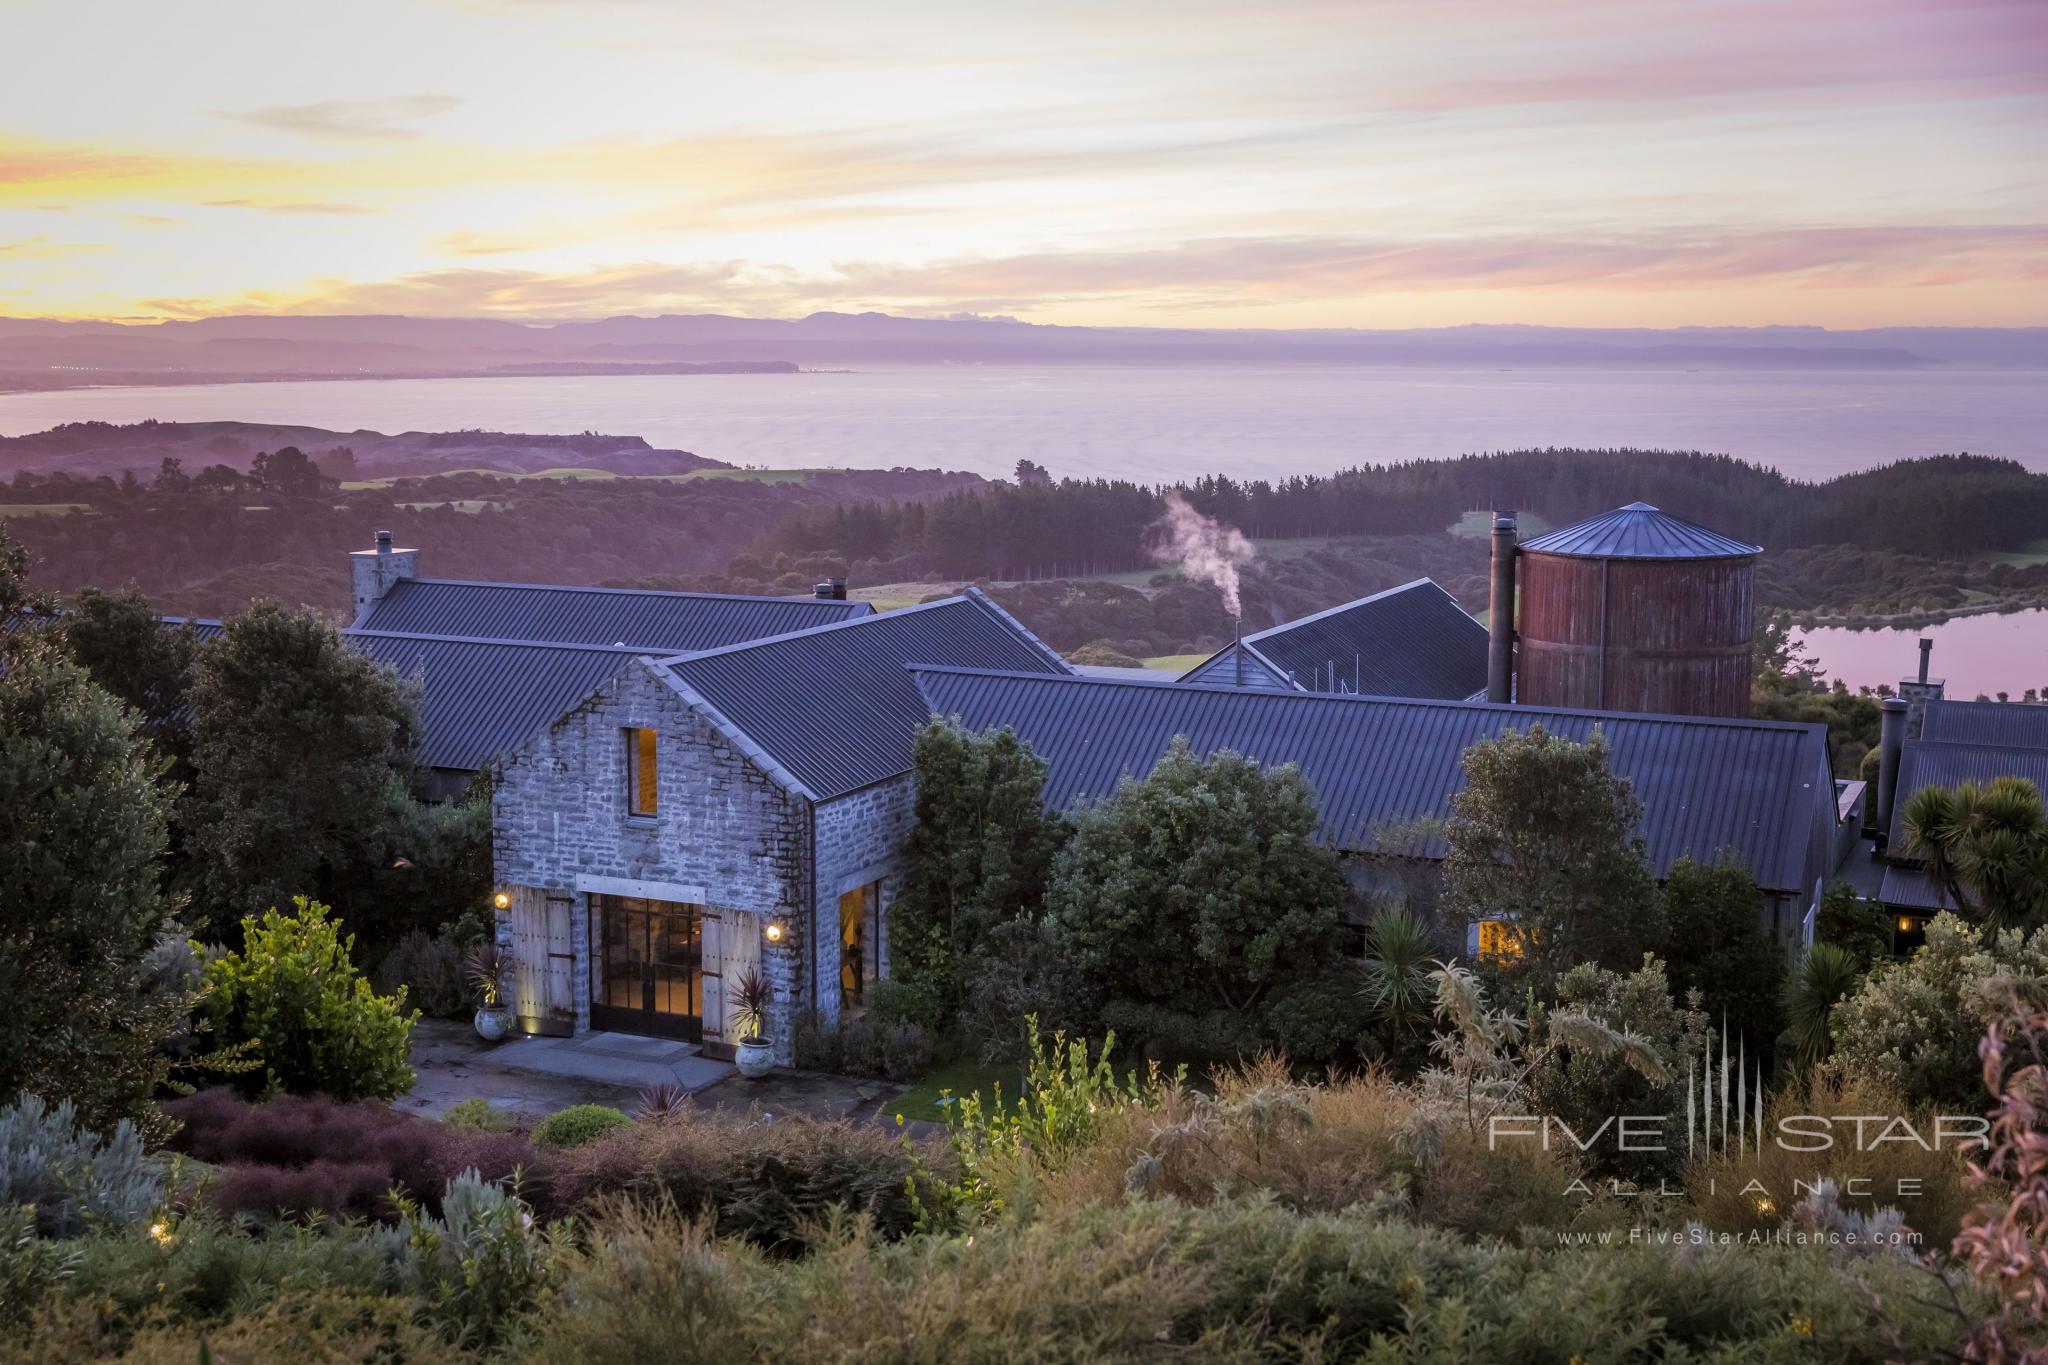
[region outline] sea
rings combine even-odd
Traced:
[[[88,389],[0,395],[0,435],[20,435],[72,420],[244,420],[384,431],[484,428],[515,432],[624,434],[740,465],[780,468],[940,467],[1005,477],[1026,457],[1059,476],[1108,477],[1156,483],[1217,473],[1271,480],[1367,463],[1431,459],[1533,446],[1653,447],[1726,453],[1814,481],[1904,458],[1962,451],[2003,456],[2048,471],[2048,375],[2038,371],[1477,370],[1290,367],[1050,367],[961,365],[791,374],[364,380]]]
[[[1663,448],[1727,453],[1812,482],[1906,458],[1964,451],[2002,456],[2048,472],[2048,373],[1940,368],[1917,371],[1461,369],[961,365],[782,374],[309,381],[84,389],[0,396],[0,435],[28,434],[68,421],[233,420],[386,431],[480,428],[517,432],[625,434],[739,465],[769,468],[944,468],[1005,477],[1026,457],[1060,477],[1110,477],[1151,483],[1217,474],[1273,480],[1347,467],[1536,446]],[[2048,611],[1952,620],[1924,631],[1814,631],[1806,638],[1827,671],[1857,687],[1895,681],[1916,669],[1918,635],[1936,638],[1935,668],[1962,697],[2048,685]]]

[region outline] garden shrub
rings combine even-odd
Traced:
[[[251,1094],[266,1088],[297,1094],[324,1093],[340,1099],[392,1098],[410,1088],[415,1077],[408,1063],[409,1037],[416,1014],[407,1011],[403,989],[393,997],[379,996],[350,961],[354,936],[344,936],[325,906],[298,896],[291,916],[273,910],[243,921],[245,948],[210,960],[204,973],[210,993],[203,1005],[219,1039],[225,1044],[254,1039],[264,1067],[238,1079],[238,1087]]]
[[[0,1329],[13,1327],[74,1273],[80,1253],[76,1248],[39,1236],[35,1207],[26,1204],[0,1208]]]
[[[1688,1057],[1701,1057],[1712,1029],[1706,1013],[1674,1001],[1663,963],[1648,957],[1638,969],[1626,975],[1584,962],[1558,978],[1556,1008],[1548,1017],[1562,1017],[1573,1012],[1596,1019],[1655,1058],[1647,1069],[1663,1072],[1657,1080],[1643,1073],[1645,1068],[1623,1064],[1610,1050],[1566,1044],[1549,1049],[1531,1071],[1517,1112],[1555,1116],[1577,1133],[1590,1135],[1616,1115],[1678,1114],[1685,1108]],[[1674,1170],[1683,1153],[1669,1141],[1664,1152],[1621,1152],[1615,1143],[1599,1142],[1587,1153],[1595,1169],[1642,1179],[1654,1171]]]
[[[166,1108],[185,1125],[173,1140],[173,1148],[220,1167],[203,1191],[206,1204],[220,1212],[265,1216],[314,1214],[389,1219],[398,1215],[388,1195],[394,1188],[433,1204],[449,1180],[468,1167],[477,1167],[487,1179],[506,1180],[533,1161],[532,1147],[516,1133],[468,1130],[397,1112],[369,1100],[343,1104],[323,1097],[285,1097],[258,1103],[244,1102],[222,1088],[171,1102]]]
[[[82,1256],[66,1292],[103,1306],[106,1321],[127,1328],[152,1319],[210,1322],[230,1315],[253,1312],[286,1293],[328,1291],[360,1295],[387,1293],[390,1287],[383,1257],[361,1228],[342,1224],[271,1226],[259,1231],[237,1226],[213,1213],[202,1213],[117,1237],[88,1238],[76,1244]]]
[[[1685,1173],[1690,1215],[1715,1232],[1737,1233],[1762,1232],[1778,1225],[1804,1191],[1825,1176],[1838,1180],[1841,1204],[1866,1214],[1886,1205],[1898,1205],[1910,1226],[1925,1237],[1923,1249],[1944,1248],[1958,1231],[1972,1202],[1958,1139],[1951,1134],[1938,1152],[1907,1140],[1856,1143],[1853,1116],[1913,1114],[1899,1096],[1870,1081],[1820,1080],[1805,1089],[1766,1096],[1765,1131],[1774,1134],[1780,1115],[1812,1115],[1832,1119],[1836,1142],[1829,1151],[1792,1152],[1773,1140],[1745,1151],[1723,1150],[1697,1160]],[[1934,1137],[1932,1115],[1923,1113],[1911,1118],[1917,1132],[1931,1145]],[[1916,1193],[1900,1194],[1901,1181],[1917,1181]],[[1874,1138],[1885,1125],[1870,1124],[1867,1132]]]
[[[36,1228],[45,1237],[71,1237],[90,1229],[120,1229],[144,1222],[163,1199],[164,1175],[161,1162],[146,1155],[135,1125],[123,1119],[106,1138],[80,1128],[74,1106],[67,1098],[52,1108],[36,1097],[24,1095],[0,1112],[0,1211],[25,1206],[33,1209]]]
[[[448,1127],[471,1132],[504,1132],[513,1130],[517,1125],[512,1117],[499,1111],[482,1097],[472,1097],[453,1106],[440,1116],[440,1122]]]
[[[500,1345],[525,1317],[543,1308],[554,1265],[553,1239],[562,1229],[540,1230],[525,1205],[514,1195],[470,1170],[450,1181],[441,1197],[439,1217],[406,1200],[403,1221],[377,1235],[400,1287],[426,1301],[427,1313],[448,1340],[467,1346],[490,1348]]]
[[[884,1022],[868,1015],[827,1024],[800,1024],[795,1043],[798,1067],[908,1083],[929,1071],[934,1051],[928,1032],[918,1024]]]
[[[1835,1007],[1831,1023],[1836,1049],[1826,1068],[1831,1076],[1867,1080],[1900,1094],[1910,1105],[1932,1104],[1959,1113],[1981,1113],[1989,1103],[1977,1057],[1978,1041],[2014,991],[2026,1004],[2048,1005],[2048,927],[2026,936],[2016,929],[1997,933],[1979,930],[1952,913],[1943,913],[1927,923],[1925,943],[1906,960],[1877,965],[1859,990]]]
[[[406,1000],[428,1018],[458,1018],[470,1013],[471,997],[462,975],[461,950],[446,940],[417,929],[408,931],[383,959],[372,978],[378,993],[396,998],[402,989]]]
[[[531,1139],[537,1146],[562,1149],[580,1147],[618,1129],[630,1126],[633,1120],[619,1110],[604,1105],[585,1104],[568,1107],[549,1115],[531,1130]]]
[[[549,1214],[589,1214],[619,1196],[669,1202],[688,1216],[708,1215],[717,1233],[781,1253],[799,1252],[835,1212],[866,1215],[877,1234],[888,1239],[906,1235],[915,1220],[906,1189],[916,1165],[899,1136],[883,1128],[795,1114],[779,1115],[771,1124],[751,1116],[717,1111],[619,1129],[589,1144],[548,1156],[536,1173],[534,1198]]]

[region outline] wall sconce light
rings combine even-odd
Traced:
[[[1900,932],[1905,933],[1910,933],[1914,928],[1915,922],[1911,917],[1902,916],[1897,919],[1897,927]]]
[[[511,902],[511,898],[508,892],[501,890],[493,895],[493,904],[496,909],[501,910],[509,909]]]
[[[781,943],[786,935],[786,928],[784,922],[778,919],[769,921],[765,928],[765,935],[770,943]]]

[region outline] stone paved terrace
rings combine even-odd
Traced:
[[[421,1020],[413,1032],[412,1061],[418,1077],[414,1089],[395,1103],[403,1111],[434,1117],[463,1101],[476,1097],[527,1125],[571,1104],[602,1103],[631,1112],[642,1088],[662,1081],[688,1088],[700,1104],[721,1109],[755,1110],[771,1121],[777,1114],[800,1113],[893,1125],[886,1102],[904,1088],[896,1083],[782,1069],[759,1081],[746,1081],[731,1065],[703,1057],[689,1044],[606,1032],[572,1039],[517,1039],[493,1046],[482,1041],[465,1021]],[[914,1133],[936,1125],[912,1124]]]

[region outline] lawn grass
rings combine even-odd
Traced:
[[[1159,656],[1142,660],[1143,666],[1150,669],[1183,673],[1210,657],[1208,653],[1194,653]]]
[[[2039,539],[2024,545],[2019,551],[1987,554],[1983,558],[1990,562],[2007,564],[2017,567],[2028,567],[2034,565],[2048,563],[2048,539]]]
[[[681,474],[653,476],[669,481],[686,482],[706,480],[738,481],[768,484],[805,483],[815,474],[829,471],[810,469],[702,469]]]
[[[89,505],[85,503],[67,502],[63,503],[42,503],[0,504],[0,518],[45,515],[60,515],[73,510],[86,510]]]
[[[1014,1099],[1020,1091],[1022,1076],[1020,1068],[1014,1065],[990,1063],[969,1059],[945,1064],[932,1071],[886,1104],[885,1109],[890,1117],[900,1116],[907,1121],[943,1121],[944,1112],[940,1105],[942,1090],[957,1099],[977,1092],[992,1099],[994,1089],[999,1083],[1006,1100]]]

